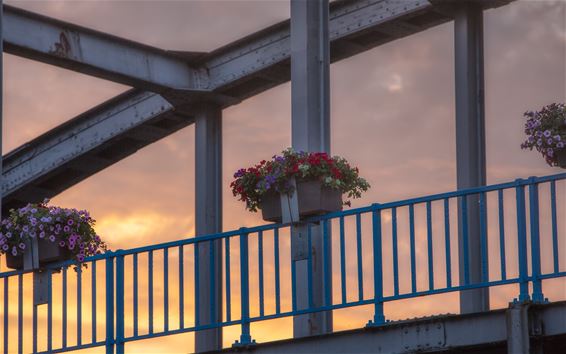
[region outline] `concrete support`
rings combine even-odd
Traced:
[[[292,98],[292,146],[296,151],[330,152],[329,77],[328,0],[311,1],[291,0],[291,76]],[[296,271],[296,282],[297,306],[299,310],[308,307],[308,252],[312,252],[313,307],[325,306],[323,289],[331,287],[332,283],[326,284],[323,270],[324,260],[322,229],[318,224],[311,228],[312,248],[308,249],[306,238],[306,225],[297,225],[292,228],[292,258]],[[300,337],[325,333],[332,331],[332,312],[322,312],[294,317],[294,337]]]
[[[195,120],[195,138],[196,144],[195,173],[196,177],[195,200],[196,236],[216,233],[222,231],[222,195],[221,191],[222,175],[222,110],[213,104],[206,104],[199,107]],[[199,304],[195,311],[198,315],[198,324],[203,325],[217,323],[222,320],[222,247],[221,240],[217,240],[198,244],[198,262],[199,292],[195,294]],[[203,352],[222,348],[222,332],[220,328],[195,332],[195,352]]]
[[[486,184],[484,94],[483,17],[483,11],[479,3],[465,2],[459,5],[456,11],[454,32],[455,42],[455,79],[456,101],[456,138],[457,160],[457,185],[458,189],[482,186]],[[487,262],[482,265],[481,256],[479,197],[472,196],[467,199],[467,223],[463,222],[463,211],[460,204],[459,209],[459,238],[460,282],[464,283],[465,275],[464,259],[469,259],[469,280],[472,284],[481,282],[482,266],[487,267]],[[489,310],[489,292],[486,288],[463,291],[460,295],[460,307],[462,314]],[[467,258],[464,254],[464,227],[467,227]]]

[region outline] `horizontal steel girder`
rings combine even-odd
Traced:
[[[330,2],[329,20],[330,61],[335,62],[368,50],[391,41],[417,33],[434,26],[453,20],[455,11],[453,2],[441,0],[354,0],[342,1]],[[200,60],[209,73],[210,90],[241,100],[253,96],[270,88],[290,80],[290,20],[279,23],[213,51]],[[501,6],[515,0],[480,0],[485,8]]]
[[[4,37],[4,51],[13,54],[128,85],[155,91],[165,88],[194,91],[202,91],[206,83],[206,74],[191,67],[186,59],[173,53],[79,26],[9,6],[4,5],[3,21]]]
[[[162,92],[163,97],[146,92],[134,91],[121,95],[44,134],[5,156],[4,182],[1,189],[6,197],[1,203],[9,207],[53,196],[143,147],[194,122],[187,106],[202,100],[212,100],[223,108],[290,80],[290,29],[288,20],[255,33],[205,55],[183,56],[112,36],[5,5],[5,43],[7,52],[139,87]],[[427,0],[341,0],[330,3],[330,60],[334,62],[453,19],[454,9],[449,1]],[[59,55],[56,43],[61,45],[61,33],[71,40],[72,56]],[[131,53],[147,58],[148,66],[137,69],[128,59]],[[103,46],[108,63],[87,49],[92,49],[88,43]],[[131,139],[130,135],[140,134],[144,129],[154,132],[154,139]],[[504,5],[514,0],[483,0],[486,8]],[[77,135],[79,131],[85,136],[98,136],[97,142],[91,146]],[[159,107],[160,102],[166,102],[164,111],[153,114],[147,107]],[[120,123],[116,126],[98,124],[103,118]],[[200,87],[198,93],[175,88]],[[97,151],[105,151],[103,160],[96,156]],[[139,117],[136,112],[146,112],[145,116],[134,124]],[[156,128],[153,123],[163,120],[162,128]],[[50,159],[37,158],[41,152]],[[129,107],[122,111],[115,107]],[[120,137],[125,138],[119,146]],[[70,173],[63,172],[72,167]]]
[[[55,128],[4,156],[3,181],[2,187],[3,205],[7,208],[20,206],[28,202],[36,202],[52,197],[58,193],[150,144],[192,123],[193,117],[176,109],[160,95],[134,89],[106,102]]]
[[[179,90],[187,93],[212,91],[240,99],[247,98],[290,79],[290,26],[288,20],[279,23],[206,54],[189,53],[163,50],[13,7],[4,5],[4,40],[6,52],[136,87],[158,92],[167,89]],[[381,44],[412,34],[453,19],[453,10],[449,1],[427,0],[350,0],[333,2],[330,7],[329,36],[331,43],[331,61],[336,61],[370,49]],[[514,0],[484,0],[485,7],[499,6]]]
[[[299,354],[316,352],[325,353],[384,353],[407,354],[426,352],[430,354],[435,353],[446,353],[450,354],[463,353],[507,353],[506,348],[514,332],[513,326],[521,325],[525,326],[524,340],[536,342],[545,347],[545,353],[563,353],[566,334],[566,301],[539,305],[521,304],[513,306],[509,309],[496,310],[464,315],[444,315],[389,322],[382,326],[370,329],[357,329],[298,339],[289,339],[258,344],[249,348],[227,348],[213,353],[266,354],[293,353]],[[508,318],[515,307],[520,306],[528,314],[521,323],[512,323]],[[509,351],[509,353],[524,353],[519,351]]]

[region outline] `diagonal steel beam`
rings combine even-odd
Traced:
[[[132,154],[142,147],[146,146],[192,123],[193,117],[178,109],[158,94],[133,89],[112,99],[51,130],[4,156],[4,164],[2,190],[2,203],[6,208],[17,207],[25,203],[40,201],[44,198],[53,196],[86,178]]]
[[[207,76],[205,72],[192,68],[184,57],[177,54],[107,34],[10,6],[4,5],[3,23],[4,35],[4,50],[9,53],[128,85],[155,91],[167,88],[194,91],[202,91],[207,84]]]
[[[290,62],[289,21],[284,21],[239,40],[205,55],[195,56],[179,53],[174,54],[191,62],[198,72],[210,71],[210,81],[200,80],[200,87],[208,91],[198,94],[177,90],[165,91],[162,96],[134,90],[117,97],[50,131],[7,155],[2,190],[6,198],[2,204],[11,206],[52,196],[143,147],[193,122],[189,107],[200,100],[213,100],[221,107],[226,107],[290,80]],[[454,2],[445,0],[340,0],[330,3],[330,61],[337,61],[394,40],[454,19]],[[7,41],[7,51],[17,54],[35,53],[45,61],[77,70],[85,67],[80,61],[71,61],[78,66],[69,65],[64,57],[60,61],[46,50],[40,51],[13,46]],[[144,71],[138,79],[126,78],[130,84],[161,89],[178,78],[156,76],[154,71]],[[23,14],[36,21],[36,25],[66,24],[59,21],[6,6],[9,12]],[[69,144],[70,139],[77,139],[95,133],[100,136],[92,148],[84,144]],[[113,118],[118,132],[114,135],[97,123],[102,117]],[[514,0],[479,0],[485,8],[505,5]],[[70,25],[73,29],[95,34],[112,42],[112,36]],[[31,159],[40,152],[45,156],[65,155],[59,160]],[[141,107],[158,107],[161,102],[165,108],[163,112],[154,114]],[[150,139],[131,138],[145,131],[152,131],[154,137]],[[95,69],[100,74],[106,73],[106,78],[112,79],[109,70],[101,65]],[[139,111],[146,112],[137,124],[128,125]],[[24,26],[19,30],[21,35],[39,36]],[[157,50],[157,54],[171,58],[171,53]],[[10,32],[10,22],[6,22],[4,28]],[[124,41],[132,45],[149,48],[133,42]],[[158,121],[163,121],[161,128],[155,127]],[[90,128],[82,130],[77,129],[78,125]],[[96,155],[103,150],[104,159]],[[47,166],[40,161],[52,161]],[[79,130],[87,135],[77,135]],[[64,153],[63,146],[70,151]],[[64,173],[68,167],[71,173]]]
[[[454,19],[454,0],[339,0],[330,3],[329,20],[330,62],[335,62],[368,50],[391,41],[402,38]],[[290,80],[290,23],[288,19],[218,49],[201,59],[203,65],[209,73],[209,89],[215,92],[242,99],[255,95],[277,85]],[[481,3],[484,9],[501,6],[515,0],[475,0]]]

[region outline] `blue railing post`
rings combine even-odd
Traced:
[[[116,259],[116,354],[124,354],[124,298],[125,294],[124,285],[124,256],[119,249]]]
[[[382,240],[381,217],[381,207],[377,204],[373,204],[372,207],[373,254],[374,278],[374,303],[375,311],[373,320],[370,320],[367,325],[369,327],[381,325],[385,323],[383,304],[383,275],[382,252]]]
[[[109,257],[106,260],[105,268],[106,276],[106,314],[105,318],[106,326],[106,354],[113,354],[114,352],[114,284],[114,258],[111,252],[108,252]]]
[[[527,247],[526,224],[525,190],[524,186],[525,182],[521,179],[515,180],[516,188],[517,229],[518,241],[519,283],[520,291],[518,299],[520,303],[530,300],[528,285],[529,280],[527,258]]]
[[[533,290],[532,301],[537,302],[544,302],[544,296],[542,292],[542,282],[540,278],[541,272],[540,245],[539,213],[539,201],[538,184],[535,177],[529,177],[529,184],[530,222],[531,244],[532,274]]]
[[[249,319],[250,315],[249,310],[249,305],[250,301],[249,296],[249,268],[248,245],[248,231],[244,228],[240,228],[240,259],[241,303],[241,324],[242,332],[239,341],[234,342],[234,346],[248,346],[256,343],[251,339],[250,330],[250,323]]]

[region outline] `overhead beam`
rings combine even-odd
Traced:
[[[184,91],[172,90],[163,93],[172,106],[190,105],[202,98],[210,100],[212,95],[222,109],[270,88],[290,80],[290,21],[284,21],[214,51],[206,55],[192,57],[188,59],[187,55],[175,54],[118,38],[118,43],[152,51],[176,62],[180,56],[192,63],[193,67],[199,67],[197,73],[210,69],[214,84],[204,79],[199,81],[200,87],[214,91],[188,95]],[[393,40],[454,19],[453,1],[402,0],[391,1],[379,0],[351,0],[347,1],[335,1],[330,4],[330,60],[335,62]],[[37,187],[44,172],[36,173],[29,163],[18,168],[14,162],[22,151],[40,151],[45,138],[72,133],[74,125],[63,124],[6,156],[7,161],[13,170],[11,177],[3,182],[2,190],[8,192],[8,199],[2,205],[41,199],[43,195],[52,196],[105,167],[133,153],[123,154],[118,148],[116,154],[106,153],[113,161],[100,168],[79,173],[75,181],[58,181],[54,172],[65,170],[65,164],[88,165],[89,154],[82,154],[80,144],[70,149],[68,158],[53,164],[43,178],[49,178],[53,188],[45,189]],[[21,18],[18,36],[9,22],[5,23],[4,30],[12,33],[12,37],[32,37],[24,40],[38,46],[17,46],[13,44],[25,39],[5,40],[6,51],[32,58],[36,56],[47,62],[71,68],[84,70],[93,68],[77,59],[59,58],[49,53],[49,46],[43,47],[47,43],[58,43],[58,37],[51,38],[51,42],[42,42],[43,27],[55,34],[56,29],[74,31],[111,43],[116,37],[87,29],[8,6],[3,7],[13,15],[12,19]],[[141,87],[162,89],[167,81],[177,81],[180,77],[156,76],[153,70],[133,78],[122,73],[117,76],[100,64],[95,71],[109,79],[122,78],[124,83],[135,84]],[[103,111],[119,105],[129,106],[132,101],[128,95],[121,95],[82,115],[73,121],[83,121],[88,124],[93,111]],[[181,127],[192,123],[192,119],[185,113],[174,112],[170,107],[172,117],[181,117]],[[501,6],[513,0],[486,0],[481,3],[486,7]],[[116,139],[112,135],[106,135],[96,144],[100,150]],[[165,129],[163,137],[181,128]],[[23,23],[28,18],[33,27],[26,27]],[[107,54],[115,60],[119,61],[109,50]],[[126,130],[118,135],[125,136],[130,133]],[[152,142],[146,139],[139,147]],[[154,118],[159,121],[161,115]],[[140,124],[139,129],[146,124]]]
[[[205,73],[191,67],[186,59],[179,55],[163,50],[69,23],[10,6],[4,5],[3,27],[4,33],[4,50],[9,53],[135,87],[156,91],[167,89],[202,91],[207,81]]]
[[[335,62],[386,43],[424,30],[431,27],[450,21],[454,18],[454,10],[450,1],[427,0],[341,0],[330,3],[329,20],[330,62]],[[209,73],[210,90],[242,99],[255,95],[290,79],[290,58],[291,54],[290,33],[290,21],[286,20],[213,51],[201,60]],[[486,0],[481,2],[484,8],[500,6],[514,0]]]
[[[90,110],[42,135],[8,154],[4,158],[3,180],[2,185],[3,205],[8,208],[20,206],[27,202],[35,202],[52,197],[64,190],[101,170],[134,153],[139,149],[160,139],[184,127],[193,122],[193,117],[177,110],[166,100],[158,94],[136,90],[131,90]]]

